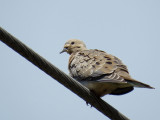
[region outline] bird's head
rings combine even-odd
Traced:
[[[86,46],[83,41],[81,41],[77,39],[72,39],[68,40],[65,44],[63,50],[59,53],[67,52],[69,54],[75,53],[80,51],[88,49],[86,47]]]

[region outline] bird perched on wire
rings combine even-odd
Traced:
[[[71,76],[82,84],[89,89],[94,92],[97,96],[101,97],[107,94],[116,95],[121,95],[130,92],[135,88],[133,87],[145,88],[149,88],[154,89],[151,86],[133,79],[129,74],[127,67],[122,62],[120,59],[112,55],[100,50],[94,49],[87,49],[85,44],[81,41],[76,39],[71,39],[66,42],[63,49],[61,53],[66,52],[71,55],[70,56],[68,66],[69,71]]]

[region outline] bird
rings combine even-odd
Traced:
[[[69,39],[65,44],[62,51],[59,53],[67,52],[70,56],[68,65],[69,75],[76,80],[86,87],[91,91],[95,93],[98,97],[102,97],[107,94],[112,95],[122,95],[130,92],[134,90],[135,87],[142,88],[144,88],[155,89],[149,85],[136,80],[131,77],[128,70],[127,66],[118,58],[101,50],[95,49],[88,49],[83,41],[76,39]]]

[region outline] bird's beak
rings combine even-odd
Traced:
[[[67,52],[67,48],[63,48],[63,49],[60,53],[60,54],[64,52]]]

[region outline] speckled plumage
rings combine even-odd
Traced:
[[[94,49],[92,49],[88,50],[83,42],[79,40],[75,39],[71,39],[65,43],[64,48],[62,52],[66,52],[70,55],[68,67],[71,76],[77,80],[91,90],[95,92],[97,96],[103,96],[107,94],[119,95],[127,93],[131,91],[136,87],[153,88],[148,85],[135,80],[130,77],[127,67],[123,64],[121,60],[116,57],[105,52],[100,50]]]

